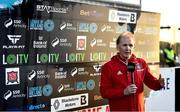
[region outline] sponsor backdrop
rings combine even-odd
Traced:
[[[0,25],[0,36],[1,40],[0,45],[0,86],[1,90],[0,95],[0,110],[28,110],[32,111],[39,110],[54,111],[69,110],[79,110],[106,105],[107,101],[101,97],[99,90],[99,86],[101,66],[113,56],[116,52],[116,38],[124,31],[130,31],[134,32],[136,36],[137,46],[135,52],[138,56],[146,59],[154,68],[154,72],[158,74],[158,67],[157,63],[159,62],[158,52],[159,44],[159,28],[159,14],[153,13],[141,12],[141,16],[139,10],[133,10],[130,8],[114,8],[109,6],[105,7],[100,5],[61,1],[35,0],[25,1],[15,0],[11,3],[4,1],[0,10]],[[107,106],[105,110],[110,110]],[[137,26],[135,31],[136,24]]]

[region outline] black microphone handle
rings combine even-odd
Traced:
[[[131,72],[131,83],[134,84],[134,72]]]

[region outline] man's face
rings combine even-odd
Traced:
[[[117,46],[118,51],[119,49],[120,56],[124,59],[129,59],[131,57],[132,53],[132,52],[134,49],[134,40],[132,38],[126,37],[122,37],[118,45]]]

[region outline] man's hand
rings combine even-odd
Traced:
[[[165,85],[164,78],[161,77],[161,75],[160,73],[159,79],[158,79],[160,84],[163,89]]]
[[[128,95],[136,93],[137,89],[136,85],[134,84],[132,84],[128,86],[124,89],[124,95]]]

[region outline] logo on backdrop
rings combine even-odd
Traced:
[[[53,91],[53,87],[49,84],[48,84],[44,86],[42,90],[43,94],[45,95],[43,96],[50,96],[51,95]]]
[[[77,67],[74,67],[71,71],[71,76],[74,77],[78,72],[78,71]]]
[[[4,22],[4,26],[7,28],[13,24],[13,20],[10,18]]]
[[[97,29],[98,28],[96,23],[79,23],[78,26],[79,24],[78,29],[79,27],[78,31],[81,32],[87,32],[96,33]]]
[[[29,87],[28,92],[29,92],[28,95],[29,98],[34,97],[42,96],[42,95],[46,96],[50,96],[51,95],[53,91],[53,87],[49,84],[48,84],[44,86],[43,86]]]
[[[41,20],[36,20],[32,19],[31,21],[30,19],[30,23],[29,27],[30,25],[30,30],[43,30],[44,29],[49,32],[53,30],[55,26],[54,23],[54,21],[50,20],[45,20],[47,21]]]
[[[79,81],[75,83],[75,90],[78,91],[82,90],[86,90],[86,81]]]
[[[106,47],[106,43],[102,41],[104,40],[102,39],[98,39],[94,38],[94,39],[90,41],[90,46],[93,47],[95,46],[100,47]]]
[[[64,88],[63,84],[60,84],[60,85],[57,90],[60,94],[61,92]]]
[[[80,16],[85,16],[90,17],[88,16],[96,17],[100,17],[104,16],[104,14],[100,12],[99,12],[96,10],[82,10],[84,9],[80,10]]]
[[[27,109],[28,107],[28,110],[39,110],[47,107],[48,105],[49,104],[42,103],[40,104],[34,104],[28,105]]]
[[[19,39],[20,41],[21,35],[7,35],[8,39],[13,43],[11,44],[16,44]]]
[[[36,11],[45,11],[46,9],[47,13],[52,13],[50,12],[57,13],[63,13],[63,14],[67,13],[68,9],[69,8],[57,8],[52,6],[42,5],[36,5]]]
[[[32,71],[28,73],[28,79],[31,81],[36,78],[37,79],[49,79],[50,77],[50,75],[48,74],[46,74],[45,70],[35,70],[37,71],[33,70]]]
[[[77,39],[76,50],[86,50],[86,36],[77,36]]]
[[[96,33],[97,29],[97,24],[95,23],[91,23],[89,27],[89,31],[92,33]]]
[[[93,90],[95,87],[95,81],[91,79],[89,81],[88,79],[87,86],[88,91],[89,90]]]
[[[92,40],[91,39],[90,46],[93,47],[95,46],[97,42],[95,38]]]
[[[22,28],[26,28],[26,26],[23,22],[22,20],[16,19],[18,20],[13,20],[10,18],[4,22],[4,26],[7,28],[12,27],[10,26]]]
[[[63,91],[74,91],[75,89],[75,88],[74,84],[70,84],[68,83],[66,84],[60,84],[57,89],[57,90],[59,93]]]
[[[105,52],[94,52],[92,53],[91,51],[90,56],[90,61],[105,61],[107,57],[107,53]]]
[[[76,75],[88,75],[89,73],[90,72],[86,71],[84,67],[78,67],[80,68],[74,67],[71,71],[71,76],[74,77]]]
[[[4,65],[11,64],[27,64],[28,63],[29,55],[27,54],[9,54],[7,55],[3,54],[3,63]]]
[[[60,30],[64,30],[62,29],[66,28],[66,22],[62,22],[60,25]]]
[[[7,100],[12,96],[12,93],[9,89],[4,95],[4,99]]]
[[[58,99],[56,99],[53,104],[52,106],[53,106],[56,111],[59,107],[60,105],[60,103]]]
[[[20,45],[16,44],[19,43],[20,38],[21,40],[22,35],[7,35],[7,36],[9,40],[9,42],[10,40],[12,44],[7,43],[3,43],[8,45],[3,45],[3,48],[6,49],[14,49],[21,48],[25,48],[25,45]]]
[[[56,98],[52,98],[51,101],[51,111],[57,111],[71,109],[81,107],[88,106],[89,99],[88,97],[88,93],[83,93],[85,94],[80,94],[68,96],[60,97]]]
[[[112,39],[109,43],[109,48],[116,48],[116,38],[112,38]]]
[[[20,77],[19,68],[6,68],[5,70],[5,74],[6,78],[5,76],[6,83],[4,84],[9,85],[13,85],[20,84]]]
[[[74,23],[68,22],[62,22],[59,27],[60,30],[62,31],[66,29],[67,30],[77,31],[76,30],[77,28],[72,24]]]
[[[58,53],[51,53],[47,54],[46,53],[42,54],[36,54],[36,62],[39,63],[58,63],[60,59],[60,54]]]
[[[93,67],[96,72],[100,72],[100,70],[102,65],[96,64],[98,65],[93,65]]]
[[[95,86],[95,81],[91,79],[87,81],[79,81],[75,83],[75,87],[76,91],[87,90],[88,89],[89,90],[93,90]]]
[[[35,70],[33,70],[29,73],[28,74],[28,79],[31,80],[36,76],[36,74]]]
[[[55,79],[63,79],[67,77],[67,71],[63,69],[65,68],[61,67],[58,69],[59,70],[55,72]]]
[[[116,25],[115,28],[116,33],[121,33],[127,31],[131,31],[131,29],[130,25],[126,24],[121,24],[123,25]]]
[[[67,41],[69,40],[66,38],[61,38],[55,37],[55,39],[53,39],[51,43],[52,47],[56,48],[55,47],[57,46],[64,47],[71,47],[72,45],[72,43]]]
[[[60,42],[60,39],[56,37],[57,38],[53,39],[51,43],[52,47],[56,47]]]
[[[41,36],[38,36],[38,40],[33,41],[33,48],[47,48],[47,41],[42,39],[45,37]]]
[[[94,72],[90,73],[90,76],[97,76],[101,75],[100,70],[102,66],[103,65],[98,64],[94,64],[96,65],[93,65],[93,69],[96,71],[93,73]]]
[[[54,28],[54,22],[51,20],[46,20],[44,23],[44,29],[49,32],[53,30]]]
[[[25,98],[26,96],[26,94],[22,93],[21,90],[12,90],[14,91],[9,90],[8,91],[4,93],[4,99],[7,100],[10,98]]]
[[[84,62],[85,58],[85,53],[66,53],[66,62]]]
[[[111,25],[107,25],[103,24],[105,25],[101,26],[101,32],[114,32],[114,30]]]
[[[111,22],[115,22],[130,23],[135,24],[136,22],[136,18],[137,14],[134,12],[123,11],[113,10],[109,10],[109,14],[108,21]]]

